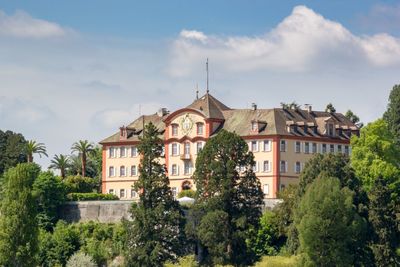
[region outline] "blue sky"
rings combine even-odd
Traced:
[[[322,109],[331,101],[340,113],[352,109],[365,123],[380,118],[386,107],[388,95],[392,86],[400,81],[400,3],[395,1],[192,1],[17,1],[0,1],[0,128],[23,133],[28,138],[47,144],[49,155],[70,153],[69,147],[76,140],[87,139],[96,143],[115,132],[119,127],[132,121],[141,113],[152,113],[162,106],[174,110],[190,104],[195,97],[196,83],[203,94],[205,85],[205,59],[210,58],[210,92],[230,107],[245,108],[255,101],[260,108],[278,107],[282,102],[312,103],[315,109]],[[49,164],[49,158],[37,159],[45,167]]]

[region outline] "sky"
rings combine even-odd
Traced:
[[[232,108],[249,108],[253,101],[261,108],[279,107],[281,102],[296,102],[300,104],[312,104],[315,110],[322,110],[331,101],[339,113],[352,109],[366,124],[380,117],[386,108],[388,96],[393,85],[400,83],[400,1],[347,0],[343,1],[241,1],[237,0],[199,1],[144,1],[60,0],[12,1],[0,0],[0,129],[22,133],[26,138],[45,143],[50,158],[34,158],[46,169],[54,154],[69,154],[73,142],[84,139],[97,143],[117,131],[120,126],[128,124],[140,114],[152,114],[163,106],[172,111],[187,106],[194,100],[196,88],[204,95],[206,81],[205,62],[209,57],[210,93]]]

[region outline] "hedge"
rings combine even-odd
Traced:
[[[90,193],[70,193],[67,195],[67,199],[70,201],[76,201],[95,200],[119,200],[119,199],[116,195],[112,194],[91,193]]]

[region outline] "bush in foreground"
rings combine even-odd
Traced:
[[[90,256],[82,252],[78,252],[71,256],[66,265],[66,267],[96,267],[97,265]]]
[[[70,201],[80,201],[99,200],[116,200],[120,199],[116,195],[112,194],[92,193],[71,193],[67,195],[67,199]]]

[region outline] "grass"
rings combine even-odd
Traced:
[[[255,264],[255,267],[289,267],[296,266],[298,261],[298,257],[296,256],[284,257],[286,256],[264,256],[261,261]]]

